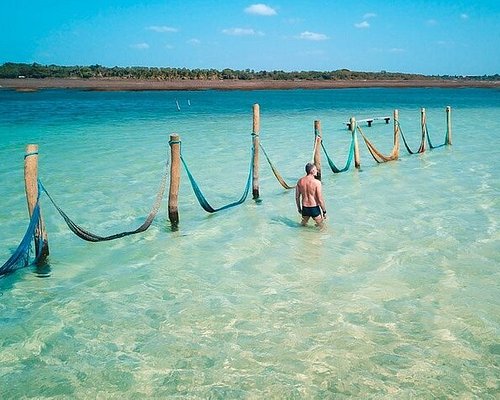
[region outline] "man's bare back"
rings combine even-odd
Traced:
[[[326,217],[326,209],[322,194],[322,186],[320,181],[316,179],[317,169],[314,164],[308,163],[306,166],[306,175],[298,180],[296,187],[296,202],[298,211],[302,216],[301,224],[306,225],[310,218],[313,218],[318,226],[322,226],[323,221]]]

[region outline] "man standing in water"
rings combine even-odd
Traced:
[[[320,181],[315,178],[317,171],[317,167],[312,163],[308,163],[305,167],[306,175],[298,180],[296,187],[296,203],[298,212],[302,215],[301,225],[305,226],[312,216],[318,227],[322,227],[324,219],[326,219],[326,209],[322,194],[322,186]]]

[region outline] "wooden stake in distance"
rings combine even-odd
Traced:
[[[351,117],[350,120],[350,129],[352,134],[354,138],[354,154],[355,168],[359,169],[360,167],[360,157],[359,146],[356,131],[357,126],[356,123],[355,117]]]
[[[319,120],[315,120],[314,123],[314,128],[315,140],[314,147],[313,162],[317,168],[317,172],[316,179],[321,180],[321,145],[322,141],[321,132],[321,124]]]
[[[446,110],[447,127],[446,138],[446,144],[448,145],[452,145],[452,132],[451,113],[451,107],[447,105]]]
[[[168,209],[168,217],[171,223],[172,229],[177,229],[179,221],[178,202],[178,197],[180,182],[180,136],[177,134],[171,134],[170,137],[171,156],[170,177]]]
[[[418,153],[422,153],[425,152],[426,148],[426,136],[427,132],[426,131],[426,113],[425,108],[421,108],[421,131],[422,129],[421,144]]]
[[[400,157],[399,156],[399,113],[397,109],[395,109],[393,113],[394,133],[394,151],[393,155],[396,158]]]
[[[24,169],[25,189],[29,214],[30,218],[31,218],[38,199],[38,145],[32,144],[28,144],[26,147],[24,159]],[[37,264],[44,264],[49,254],[48,238],[40,207],[40,212],[39,223],[34,233],[35,251],[37,258]]]
[[[252,132],[253,148],[253,159],[252,182],[252,189],[253,199],[256,200],[258,199],[260,194],[259,191],[259,143],[260,121],[260,111],[259,104],[253,104],[253,128]]]

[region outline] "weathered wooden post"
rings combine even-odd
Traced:
[[[31,218],[38,199],[38,145],[32,144],[28,144],[26,147],[24,159],[24,168],[25,190],[30,218]],[[49,254],[48,238],[40,207],[40,212],[39,223],[35,231],[34,235],[35,251],[37,258],[36,260],[38,264],[44,264],[45,261]]]
[[[259,143],[260,121],[260,113],[259,104],[253,104],[253,128],[252,132],[253,148],[253,159],[252,182],[252,187],[253,199],[256,200],[259,198]]]
[[[394,154],[396,158],[399,158],[399,130],[400,132],[399,125],[399,113],[397,109],[396,108],[393,112],[394,132],[394,142],[395,154]]]
[[[169,198],[168,203],[168,217],[171,223],[172,229],[177,229],[179,221],[178,204],[178,195],[180,183],[180,136],[177,134],[171,134],[170,137],[171,158],[170,173]]]
[[[356,131],[357,126],[356,123],[355,117],[351,117],[350,120],[350,129],[354,139],[354,154],[355,168],[360,168],[360,159],[359,146]]]
[[[446,138],[446,144],[448,145],[452,145],[452,132],[451,113],[451,107],[447,105],[446,110],[447,127]]]
[[[422,133],[421,140],[421,144],[419,149],[418,152],[421,153],[425,152],[426,148],[426,136],[427,132],[426,131],[426,113],[425,108],[421,108],[421,129]]]
[[[313,162],[317,168],[317,173],[316,178],[321,181],[321,145],[322,141],[321,132],[321,124],[319,120],[315,120],[314,123],[314,128],[315,140],[314,149]]]

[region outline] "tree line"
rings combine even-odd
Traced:
[[[225,69],[221,70],[213,69],[197,69],[162,67],[107,67],[99,65],[81,66],[67,66],[18,63],[7,62],[0,66],[0,78],[62,78],[66,79],[75,78],[89,79],[94,78],[112,78],[129,79],[160,80],[404,80],[427,79],[454,79],[477,80],[500,80],[500,75],[466,76],[409,74],[403,73],[382,71],[378,72],[361,72],[344,69],[329,71],[296,71],[286,72],[281,70],[265,71],[256,71],[249,69],[241,70]]]

